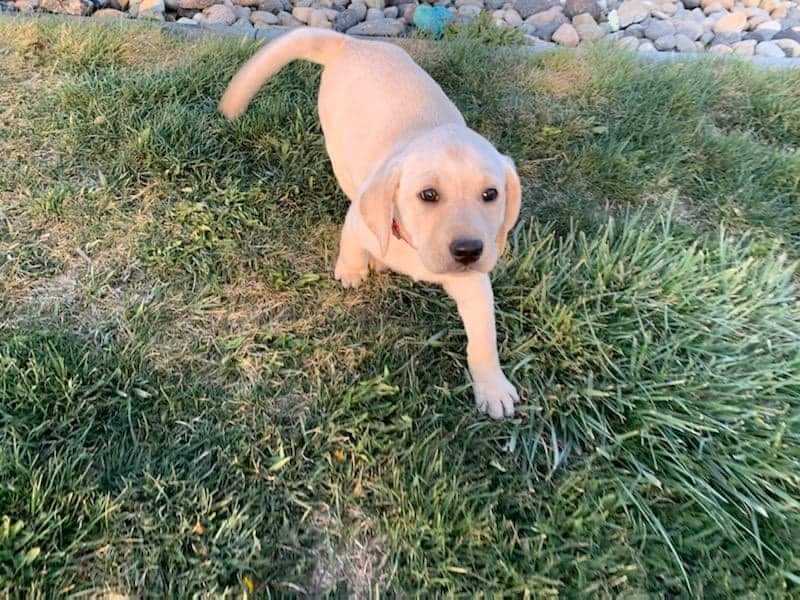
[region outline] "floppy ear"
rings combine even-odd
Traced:
[[[367,178],[360,191],[358,199],[360,216],[378,240],[380,248],[381,256],[385,255],[388,249],[394,209],[394,199],[400,179],[400,166],[394,161],[387,161]]]
[[[504,219],[496,239],[498,251],[498,255],[502,255],[504,250],[509,232],[512,230],[518,219],[521,206],[521,184],[512,159],[504,156],[506,164],[505,179],[506,177],[505,190],[505,208]]]

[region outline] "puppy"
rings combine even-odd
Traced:
[[[505,246],[508,234],[518,219],[522,189],[512,160],[498,152],[488,141],[467,127],[461,114],[433,79],[400,48],[386,43],[360,40],[330,31],[308,27],[284,35],[258,51],[233,78],[220,102],[220,110],[230,120],[240,115],[265,81],[289,62],[300,59],[314,62],[324,66],[319,91],[319,113],[327,150],[339,185],[351,202],[341,234],[335,277],[346,287],[357,287],[367,276],[371,266],[374,270],[390,269],[420,280],[442,285],[455,301],[467,334],[467,359],[478,409],[496,419],[513,416],[518,394],[501,370],[497,349],[492,290],[489,275]]]

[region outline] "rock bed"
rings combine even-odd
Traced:
[[[446,7],[455,20],[468,22],[486,11],[497,26],[522,28],[528,42],[536,45],[587,46],[604,39],[637,52],[664,52],[732,54],[741,56],[800,57],[800,3],[796,0],[528,0],[437,0],[436,4]],[[310,26],[331,29],[357,35],[394,37],[407,34],[413,30],[418,2],[414,0],[0,0],[0,12],[30,12],[37,11],[98,18],[135,18],[177,22],[192,26],[220,27],[251,34],[275,26]]]

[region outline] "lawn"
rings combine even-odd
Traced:
[[[461,108],[468,122],[516,160],[524,181],[524,210],[509,251],[494,274],[502,362],[524,398],[518,417],[497,423],[476,414],[467,380],[462,327],[451,301],[439,291],[390,274],[375,275],[358,291],[340,289],[331,273],[346,204],[330,170],[314,106],[320,68],[302,63],[287,68],[265,88],[243,118],[230,124],[215,111],[226,82],[255,46],[229,40],[181,39],[155,29],[4,19],[0,22],[0,597],[54,597],[102,592],[141,596],[502,595],[511,597],[722,598],[800,597],[800,318],[795,261],[800,253],[800,71],[760,72],[740,63],[703,61],[655,66],[609,50],[519,58],[461,37],[437,47],[415,44],[413,54]]]

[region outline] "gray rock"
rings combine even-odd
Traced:
[[[531,27],[535,36],[540,38],[548,42],[552,40],[552,34],[562,25],[569,22],[561,10],[561,7],[554,7],[545,11],[536,14],[528,18],[525,22],[526,26]]]
[[[719,33],[715,34],[713,40],[713,44],[722,44],[730,46],[742,40],[742,32],[732,32],[730,33]]]
[[[253,11],[250,16],[250,20],[253,25],[258,28],[263,28],[279,24],[277,16],[270,12],[266,11]]]
[[[682,20],[675,23],[675,29],[676,33],[683,35],[694,41],[700,39],[703,34],[703,30],[702,26],[695,22],[690,20]]]
[[[92,18],[127,18],[128,16],[125,12],[112,8],[105,8],[97,10],[93,13]]]
[[[400,5],[402,8],[402,17],[406,24],[410,24],[413,23],[414,17],[416,10],[417,4],[408,3],[406,4]]]
[[[360,23],[363,20],[358,10],[351,8],[347,8],[343,12],[339,13],[334,22],[334,29],[339,32],[344,32]]]
[[[383,10],[386,5],[385,0],[364,0],[368,8],[371,8]]]
[[[532,15],[549,9],[555,6],[559,5],[559,0],[513,0],[513,7],[521,17],[522,19],[526,19]]]
[[[676,32],[676,27],[669,21],[655,19],[651,19],[645,28],[644,35],[649,39],[653,41],[664,36],[674,35]]]
[[[657,51],[656,47],[652,41],[646,39],[639,42],[637,50],[642,53],[651,52],[655,52]],[[631,38],[634,39],[636,38]]]
[[[701,43],[704,45],[707,45],[713,41],[716,35],[712,33],[714,32],[707,31],[702,34],[699,41]]]
[[[258,4],[257,4],[259,11],[264,11],[274,13],[276,14],[284,9],[283,3],[279,0],[259,0]],[[202,1],[210,1],[208,0],[199,0]],[[191,1],[198,1],[196,0],[188,0]]]
[[[756,27],[754,33],[761,36],[761,41],[766,41],[770,40],[781,31],[782,27],[781,23],[779,21],[771,20],[762,23]]]
[[[800,42],[795,41],[790,39],[782,39],[778,40],[772,40],[777,45],[783,50],[787,57],[791,57],[793,58],[800,57]]]
[[[698,51],[697,47],[695,44],[695,42],[688,37],[682,34],[676,34],[675,37],[675,46],[677,51],[683,53],[694,53]]]
[[[368,8],[366,16],[366,21],[371,21],[384,19],[383,10],[375,8]]]
[[[771,41],[765,41],[757,44],[755,51],[756,55],[769,57],[772,58],[785,58],[786,56],[783,49],[777,44]]]
[[[389,19],[383,19],[371,21],[363,22],[347,30],[347,33],[351,35],[376,36],[396,37],[402,34],[405,28],[404,24],[401,20]]]
[[[602,11],[599,3],[595,0],[566,0],[564,11],[569,18],[573,18],[578,15],[586,13],[591,15],[595,20],[599,20],[601,17]]]
[[[199,23],[190,18],[184,17],[180,17],[182,18],[177,19],[176,23],[181,25],[194,26],[199,26]]]
[[[674,35],[665,35],[653,41],[653,43],[656,49],[661,51],[665,51],[674,49],[676,44],[676,39]]]
[[[231,27],[240,31],[247,32],[252,31],[254,28],[252,24],[250,23],[249,18],[239,18]]]
[[[299,21],[295,18],[288,12],[284,11],[280,11],[277,16],[279,20],[280,25],[286,27],[297,27],[305,24]]]
[[[234,5],[233,9],[238,19],[244,18],[249,20],[249,17],[251,13],[250,7]]]
[[[625,29],[626,35],[632,36],[637,38],[641,38],[645,37],[645,28],[642,24],[638,23],[632,25]]]
[[[521,26],[523,22],[522,18],[516,10],[512,9],[504,10],[504,15],[503,17],[506,23],[513,27]]]
[[[700,6],[700,0],[682,0],[683,5],[685,8],[690,10],[696,8]]]
[[[389,6],[384,9],[384,16],[387,18],[397,18],[399,15],[399,10],[397,6]]]
[[[773,40],[788,39],[800,42],[800,31],[795,28],[790,29],[785,29],[781,31],[773,37]]]

